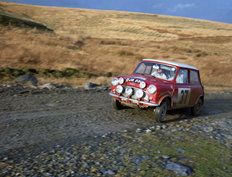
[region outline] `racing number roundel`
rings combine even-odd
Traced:
[[[178,88],[178,104],[184,105],[188,105],[189,104],[191,89],[189,88]]]

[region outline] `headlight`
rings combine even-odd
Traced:
[[[118,85],[118,79],[117,78],[113,78],[111,84],[112,82],[113,87],[114,86]]]
[[[125,92],[127,96],[131,96],[133,93],[133,88],[129,87],[127,87],[125,91]]]
[[[121,85],[119,85],[116,87],[116,91],[120,94],[123,93],[124,89]]]
[[[119,81],[120,84],[123,84],[124,82],[124,78],[120,77],[118,81]]]
[[[136,91],[136,96],[137,98],[141,98],[145,95],[144,94],[143,90],[139,89]]]
[[[148,92],[151,94],[154,94],[156,91],[157,90],[156,86],[152,85],[151,84],[148,88]]]
[[[146,83],[142,81],[141,83],[140,81],[140,88],[145,88],[146,87]]]

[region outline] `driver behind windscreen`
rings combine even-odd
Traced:
[[[167,80],[167,76],[166,76],[161,68],[156,66],[155,64],[153,67],[153,71],[151,75],[158,78],[165,79]]]

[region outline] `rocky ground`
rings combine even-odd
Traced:
[[[190,117],[188,109],[168,112],[167,121],[162,124],[156,123],[153,118],[153,112],[139,109],[125,109],[118,111],[111,109],[111,99],[108,94],[109,90],[101,87],[93,89],[73,88],[62,88],[46,89],[16,86],[1,85],[0,91],[0,176],[177,176],[232,176],[232,108],[232,92],[224,91],[206,94],[205,104],[199,117]]]

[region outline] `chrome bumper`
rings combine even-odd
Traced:
[[[121,96],[111,93],[108,94],[111,95],[111,96],[119,98],[123,100],[124,102],[124,100],[127,101],[128,100],[134,103],[139,104],[143,104],[151,106],[156,106],[154,107],[159,106],[158,104],[146,102],[144,101],[140,101],[133,99],[122,96]]]

